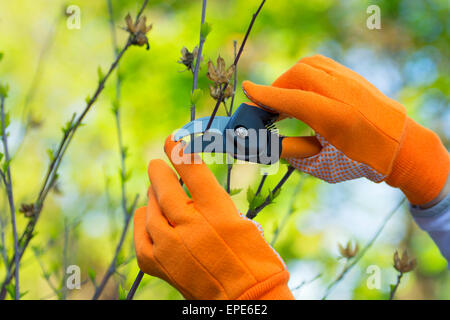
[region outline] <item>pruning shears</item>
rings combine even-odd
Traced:
[[[279,114],[267,111],[255,106],[244,103],[243,102],[231,117],[219,116],[214,117],[210,127],[207,131],[206,129],[211,117],[203,117],[190,122],[185,125],[175,133],[174,138],[176,142],[188,136],[191,136],[191,140],[184,149],[184,153],[227,153],[236,159],[263,164],[273,164],[279,161],[282,151],[284,136],[279,135],[274,123],[278,119]],[[313,145],[309,153],[314,154],[320,150],[317,145]],[[287,139],[297,139],[294,136]]]

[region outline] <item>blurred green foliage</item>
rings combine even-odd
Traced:
[[[413,118],[436,131],[448,147],[450,143],[449,76],[449,30],[447,0],[380,0],[376,1],[344,0],[309,0],[305,1],[267,1],[256,22],[238,66],[237,104],[246,100],[238,85],[246,78],[258,83],[268,84],[303,56],[322,53],[356,70],[388,95],[403,103]],[[106,70],[114,59],[106,1],[75,0],[70,2],[81,7],[81,29],[67,29],[64,12],[68,2],[57,0],[0,1],[0,83],[8,83],[10,88],[6,106],[10,113],[10,144],[13,155],[12,168],[16,205],[34,202],[49,161],[47,150],[53,150],[61,137],[61,129],[74,113],[82,110],[86,96],[93,94],[101,70]],[[64,266],[77,265],[81,267],[82,289],[67,292],[67,299],[86,299],[92,296],[94,289],[91,279],[100,281],[113,256],[123,222],[118,170],[120,163],[114,115],[111,110],[115,94],[114,80],[110,79],[103,94],[88,115],[69,149],[61,167],[58,187],[47,200],[32,243],[34,250],[27,250],[21,265],[21,292],[28,292],[24,299],[55,299],[63,296],[50,288],[52,283],[57,289],[64,282]],[[165,158],[162,147],[165,139],[172,131],[189,121],[192,83],[192,74],[178,63],[182,46],[192,50],[199,42],[201,1],[152,0],[144,13],[155,26],[149,34],[150,51],[132,46],[120,63],[122,85],[121,108],[123,139],[128,151],[127,165],[131,173],[127,182],[129,199],[137,193],[141,195],[139,205],[144,205],[148,183],[146,169],[150,158]],[[327,285],[339,274],[343,264],[338,259],[337,243],[353,239],[363,247],[387,213],[398,201],[401,195],[385,185],[374,185],[364,180],[332,186],[295,172],[273,203],[255,219],[263,225],[269,243],[289,208],[294,187],[303,179],[302,187],[275,245],[291,271],[291,288],[321,273],[320,278],[295,291],[297,298],[321,298]],[[450,299],[450,277],[443,259],[430,238],[416,227],[404,208],[388,224],[378,240],[361,261],[337,286],[329,298],[358,299],[386,299],[396,275],[391,258],[396,248],[408,247],[418,259],[418,269],[406,276],[397,294],[398,298]],[[207,94],[206,62],[221,55],[229,66],[233,59],[233,40],[241,41],[259,1],[209,0],[207,8],[208,35],[204,49],[198,87],[206,94],[195,96],[198,117],[210,115],[215,102]],[[134,256],[131,226],[122,251],[118,270],[107,286],[103,298],[123,299],[138,271]],[[232,197],[241,211],[247,211],[246,190],[250,185],[255,191],[260,178],[259,165],[238,163],[232,170],[232,189],[244,188]],[[181,295],[162,280],[145,276],[135,299],[181,299]],[[119,47],[123,46],[127,36],[124,19],[128,12],[135,14],[141,3],[135,0],[113,0]],[[8,256],[12,255],[12,238],[5,192],[1,192],[1,219]],[[286,120],[280,123],[280,132],[287,135],[310,134],[310,129],[296,120]],[[370,30],[366,27],[367,7],[376,3],[381,9],[381,30]],[[369,265],[379,266],[382,278],[380,289],[369,289],[366,284]],[[220,182],[226,183],[226,165],[210,165]],[[276,175],[269,176],[266,187],[272,189],[286,170],[284,164]],[[18,228],[22,231],[28,219],[19,213]],[[0,280],[4,277],[3,259],[0,270]]]

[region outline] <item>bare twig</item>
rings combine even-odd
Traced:
[[[5,238],[5,234],[6,222],[4,222],[3,218],[0,214],[0,238],[1,252],[4,264],[7,272],[9,271],[7,267],[8,263],[8,256],[7,251]]]
[[[14,246],[14,254],[15,258],[14,261],[17,267],[16,267],[14,272],[15,282],[15,299],[20,300],[19,274],[19,259],[18,255],[19,251],[18,238],[16,222],[16,213],[14,201],[13,188],[11,176],[10,163],[11,159],[9,153],[7,136],[5,120],[5,111],[4,107],[5,101],[5,96],[1,95],[0,100],[1,109],[0,107],[1,117],[1,133],[6,167],[3,169],[5,172],[2,171],[2,176],[5,187],[7,194],[10,209],[11,217],[11,223],[13,232]],[[7,275],[11,277],[11,273],[8,269]]]
[[[60,298],[63,289],[59,290],[56,286],[52,281],[50,277],[50,275],[47,271],[41,258],[40,257],[40,253],[34,250],[33,249],[34,255],[37,261],[42,272],[43,276],[47,283],[50,288],[57,297]]]
[[[100,296],[106,285],[110,277],[116,272],[117,266],[117,259],[124,242],[127,231],[137,203],[138,195],[136,195],[135,199],[125,219],[124,225],[119,242],[116,247],[114,256],[111,262],[107,271],[102,280],[96,289],[95,294],[94,292],[93,300],[97,300]]]
[[[126,300],[132,300],[139,285],[144,275],[144,272],[140,270],[130,290],[127,295]]]
[[[70,231],[68,222],[66,216],[64,219],[64,230],[63,251],[63,274],[61,280],[60,289],[61,287],[61,299],[65,301],[67,294],[67,290],[66,283],[67,275],[66,271],[68,266],[68,262],[69,240],[69,235]]]
[[[229,111],[227,112],[228,116],[232,116],[234,102],[237,84],[237,67],[236,65],[234,69],[234,73],[233,92]],[[229,163],[227,166],[227,175],[226,190],[229,194],[231,190],[231,172],[233,167],[233,163]],[[236,59],[237,53],[237,41],[235,40],[233,41],[234,51],[234,59]]]
[[[229,113],[228,115],[231,116],[233,112],[234,101],[236,92],[237,84],[237,65],[235,65],[234,71],[233,88],[233,92],[230,106]],[[237,55],[237,41],[235,40],[233,40],[234,54],[234,58],[236,61]]]
[[[401,280],[404,274],[403,272],[399,272],[396,283],[392,289],[390,293],[390,295],[389,300],[393,300],[396,292],[401,282]]]
[[[229,111],[227,112],[228,116],[232,116],[234,102],[237,84],[237,67],[236,65],[234,69],[234,73],[233,92]],[[227,175],[226,190],[229,194],[231,190],[231,172],[233,167],[233,163],[229,163],[227,166]],[[234,59],[236,59],[237,53],[237,41],[235,40],[233,41],[234,51]]]
[[[205,40],[201,32],[202,28],[201,29],[200,27],[200,38],[197,55],[196,62],[193,73],[193,81],[192,92],[197,89],[198,77],[202,54],[203,47]],[[202,26],[204,24],[205,20],[206,10],[207,0],[203,0],[202,3],[201,25]],[[191,104],[191,121],[195,120],[195,104]]]
[[[263,0],[257,10],[253,15],[252,19],[245,35],[243,41],[240,46],[238,53],[233,63],[235,67],[236,67],[244,48],[251,30],[255,21],[265,2],[265,0]],[[219,107],[223,100],[225,91],[228,86],[228,81],[221,89],[221,90],[220,94],[207,125],[205,131],[206,131],[210,128],[214,118],[215,117]]]
[[[392,217],[398,210],[402,206],[405,201],[405,198],[401,198],[403,199],[388,213],[371,239],[366,245],[360,252],[359,255],[349,262],[347,262],[342,271],[339,275],[333,282],[329,284],[327,288],[324,296],[321,300],[325,300],[331,292],[337,283],[342,280],[347,273],[357,264],[371,247],[384,229],[387,224]]]
[[[121,162],[121,197],[122,209],[124,217],[124,223],[120,239],[116,247],[114,256],[105,275],[96,289],[92,300],[98,299],[106,286],[109,279],[117,270],[117,259],[123,245],[133,213],[137,204],[138,196],[137,194],[131,208],[128,209],[126,189],[127,173],[125,161],[126,159],[126,149],[123,144],[120,113],[120,104],[121,82],[120,70],[117,67],[116,95],[113,109],[116,123],[119,150]],[[118,55],[118,49],[116,41],[116,34],[114,26],[114,20],[113,9],[111,0],[107,0],[113,46],[114,54]]]
[[[56,182],[58,169],[66,151],[79,127],[82,125],[82,122],[89,111],[103,90],[106,82],[112,73],[116,68],[120,60],[132,44],[132,42],[134,35],[130,34],[126,43],[122,50],[117,54],[116,58],[110,66],[108,71],[104,77],[100,80],[93,96],[86,101],[86,105],[83,111],[77,118],[73,117],[69,127],[64,133],[53,159],[50,163],[43,183],[35,204],[36,211],[35,214],[26,227],[20,238],[21,249],[17,257],[17,253],[15,254],[14,261],[11,260],[8,266],[9,269],[15,269],[16,261],[20,261],[26,249],[34,234],[35,227],[43,207],[44,202],[49,192]],[[0,299],[4,299],[6,295],[6,287],[12,279],[11,274],[4,279],[0,293]],[[144,0],[143,4],[135,20],[137,22],[142,14],[149,0]]]
[[[257,216],[258,213],[271,203],[271,199],[270,195],[268,195],[262,204],[253,210],[249,210],[246,215],[248,218],[253,219]],[[291,166],[288,166],[288,168],[285,174],[272,191],[274,195],[284,184],[295,170],[295,168]],[[259,192],[262,188],[262,186],[263,182],[262,182],[259,188]],[[259,194],[258,191],[256,195]]]
[[[323,275],[321,274],[317,274],[316,276],[309,280],[305,280],[300,283],[300,284],[295,287],[289,290],[292,292],[298,291],[299,290],[304,286],[313,282],[318,279]]]

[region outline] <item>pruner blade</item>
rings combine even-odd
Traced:
[[[261,109],[257,107],[243,103],[236,111],[232,117],[215,117],[208,131],[205,130],[211,117],[201,118],[190,122],[176,132],[174,137],[177,142],[188,135],[196,135],[184,149],[184,153],[228,153],[233,157],[240,160],[265,164],[273,164],[279,160],[281,153],[281,145],[282,137],[269,129],[278,115]]]

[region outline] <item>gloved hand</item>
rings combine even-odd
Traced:
[[[421,126],[406,116],[405,108],[397,102],[385,96],[374,86],[358,74],[330,59],[320,55],[304,58],[282,75],[270,86],[257,85],[245,80],[243,88],[248,98],[261,107],[278,112],[283,116],[294,117],[304,122],[316,132],[315,143],[320,143],[321,151],[317,154],[304,159],[305,149],[314,149],[314,142],[308,137],[283,140],[282,156],[298,169],[331,183],[364,177],[376,182],[386,181],[391,186],[400,188],[412,204],[419,205],[429,202],[436,198],[445,184],[449,172],[450,164],[449,154],[435,133]]]
[[[230,197],[217,181],[212,173],[197,155],[184,155],[179,145],[169,137],[166,141],[165,150],[176,170],[192,195],[192,200],[187,196],[173,170],[163,160],[152,160],[149,165],[148,172],[151,183],[148,193],[148,205],[137,210],[134,219],[134,239],[139,267],[143,272],[163,279],[179,290],[186,299],[294,299],[287,286],[289,275],[284,263],[275,251],[264,240],[261,227],[255,222],[240,215]]]

